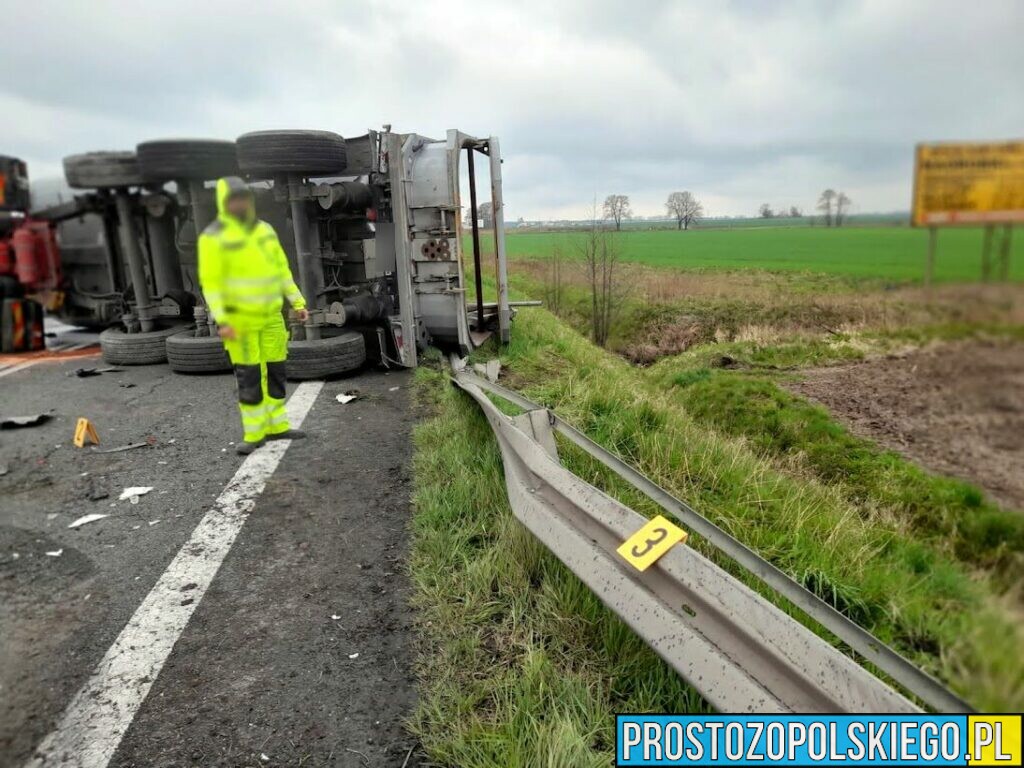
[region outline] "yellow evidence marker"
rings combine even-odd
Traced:
[[[644,571],[661,557],[675,544],[684,542],[688,537],[688,533],[672,523],[664,517],[659,515],[649,521],[621,545],[617,551],[623,558],[639,571]]]
[[[84,447],[86,440],[96,445],[101,444],[96,430],[93,424],[86,418],[80,417],[77,422],[74,437],[74,445],[79,448]]]

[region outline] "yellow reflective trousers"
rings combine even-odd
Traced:
[[[238,330],[238,338],[234,340],[225,340],[224,344],[233,365],[238,387],[238,397],[245,442],[259,442],[269,435],[287,432],[289,427],[285,406],[285,390],[287,345],[288,335],[282,316],[278,315],[260,328]]]

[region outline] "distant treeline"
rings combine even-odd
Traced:
[[[755,217],[732,218],[728,217],[707,217],[692,227],[700,230],[717,229],[766,228],[795,227],[825,227],[822,216],[808,216],[790,217],[773,218]],[[898,212],[894,213],[876,213],[850,214],[844,221],[844,226],[856,227],[861,226],[909,226],[910,216],[909,212]],[[506,224],[507,229],[533,231],[555,231],[579,229],[591,227],[593,222],[588,220],[531,222],[526,221],[512,222]],[[629,219],[621,222],[621,230],[643,231],[669,229],[677,229],[677,222],[673,219],[651,219],[647,220]],[[606,226],[609,222],[603,221],[601,225]]]

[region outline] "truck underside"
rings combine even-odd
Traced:
[[[495,137],[479,139],[451,129],[442,140],[393,132],[387,127],[350,140],[326,131],[284,130],[246,133],[235,142],[187,139],[146,141],[133,152],[93,152],[65,157],[65,177],[75,196],[36,194],[31,211],[24,197],[12,198],[5,235],[13,241],[30,221],[54,242],[51,247],[12,249],[8,281],[69,323],[98,329],[105,360],[118,365],[168,362],[175,372],[194,373],[231,370],[197,281],[196,238],[215,216],[213,186],[218,177],[239,174],[251,184],[259,217],[275,227],[311,313],[305,322],[290,318],[289,378],[319,378],[358,368],[367,360],[411,368],[428,344],[467,353],[495,331],[508,342],[512,310],[508,301],[499,143]],[[494,301],[484,302],[476,186],[476,155],[488,158],[497,290]],[[469,305],[462,253],[463,202],[459,187],[464,178],[470,187],[467,217],[472,223],[476,300]]]

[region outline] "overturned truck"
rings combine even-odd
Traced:
[[[48,213],[62,221],[60,233],[90,215],[105,242],[106,264],[65,246],[69,285],[65,313],[70,318],[111,325],[99,335],[104,358],[115,365],[167,362],[180,373],[228,372],[230,366],[202,296],[197,277],[196,238],[215,216],[213,184],[222,175],[242,175],[254,190],[258,216],[274,225],[311,312],[306,322],[290,319],[288,374],[291,379],[319,378],[354,370],[369,361],[412,368],[428,344],[467,353],[494,332],[508,342],[513,311],[508,298],[499,145],[495,137],[479,139],[451,129],[443,141],[385,129],[349,140],[327,131],[295,130],[262,131],[245,134],[234,142],[190,139],[146,141],[133,152],[93,152],[65,158],[65,175],[70,186],[86,193]],[[496,296],[484,302],[476,180],[477,157],[485,157],[491,175]],[[462,212],[466,206],[472,227],[475,298],[469,302],[463,261]],[[464,173],[471,199],[463,202],[459,188]]]

